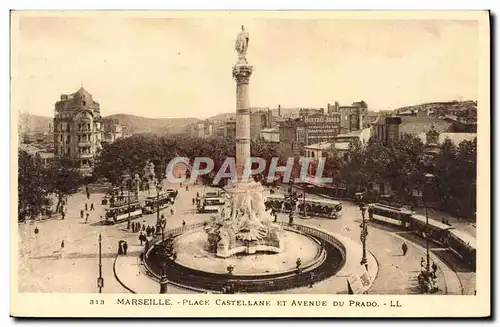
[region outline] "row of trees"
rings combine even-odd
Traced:
[[[164,176],[167,164],[174,158],[178,156],[186,157],[192,160],[197,157],[208,157],[214,161],[214,170],[218,171],[227,157],[235,157],[237,149],[233,138],[209,138],[205,139],[185,136],[181,137],[171,136],[159,137],[153,134],[139,134],[124,139],[120,139],[105,147],[96,161],[94,172],[95,178],[105,178],[115,185],[120,183],[122,174],[126,171],[132,175],[138,174],[143,177],[144,168],[148,161],[154,162],[156,176]],[[260,140],[252,141],[251,147],[252,151],[251,155],[255,157],[262,157],[269,161],[273,157],[278,155],[277,145]],[[212,181],[214,176],[206,176],[207,180]]]
[[[476,208],[476,165],[477,155],[476,150],[477,140],[469,141],[465,140],[456,145],[449,139],[445,140],[435,155],[426,154],[425,148],[420,138],[409,135],[404,135],[398,140],[388,145],[384,145],[378,141],[372,139],[365,146],[358,142],[352,142],[349,148],[347,161],[333,148],[328,151],[323,176],[332,177],[334,185],[345,185],[349,190],[351,194],[356,191],[368,191],[372,189],[373,184],[390,184],[392,191],[392,201],[407,204],[412,204],[416,203],[415,194],[421,193],[427,203],[436,205],[440,208],[454,214],[465,217],[470,217],[474,215]]]
[[[64,198],[77,192],[80,186],[85,182],[78,171],[64,162],[56,161],[47,167],[42,167],[34,163],[33,157],[24,151],[18,151],[18,216],[20,220],[36,216],[40,214],[52,214],[53,199],[57,199],[55,212],[59,212]]]

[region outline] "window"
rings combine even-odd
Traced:
[[[69,143],[70,143],[71,139],[70,135],[67,135],[66,142]]]
[[[315,153],[313,152],[311,152],[312,156],[313,159],[315,157]]]
[[[348,116],[346,114],[345,118],[346,122],[348,120]]]
[[[347,162],[349,160],[348,153],[344,153],[343,156],[344,161]]]

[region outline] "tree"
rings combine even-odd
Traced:
[[[411,192],[415,186],[422,185],[424,172],[422,162],[424,145],[418,137],[404,133],[398,140],[394,142],[388,147],[389,151],[389,162],[385,169],[388,173],[387,180],[391,183],[391,187],[403,202],[408,202],[411,196]]]
[[[43,211],[43,207],[51,203],[48,197],[48,191],[46,185],[46,178],[45,171],[34,164],[33,157],[24,151],[18,151],[18,219],[23,220],[28,217],[37,215]]]
[[[343,170],[344,163],[343,158],[342,160],[341,155],[332,142],[331,147],[327,151],[324,169],[324,177],[332,177],[332,185],[338,185],[342,182],[341,173],[342,168]]]
[[[58,200],[56,207],[56,212],[59,212],[62,201],[67,196],[77,193],[80,186],[82,186],[84,180],[78,169],[73,167],[69,167],[65,165],[60,161],[54,161],[45,171],[46,180],[47,188],[48,192],[55,194]]]

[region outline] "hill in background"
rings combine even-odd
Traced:
[[[125,114],[117,114],[103,117],[117,119],[120,123],[120,124],[129,126],[131,133],[154,133],[160,135],[182,133],[187,126],[200,120],[196,118],[150,118]],[[44,116],[34,115],[26,113],[21,113],[19,120],[19,124],[22,128],[22,132],[49,132],[49,123],[53,123],[53,118]]]
[[[53,122],[53,118],[44,116],[35,115],[27,113],[20,114],[18,123],[20,128],[24,132],[49,132],[49,124]]]
[[[117,114],[115,115],[106,116],[105,118],[110,118],[117,119],[120,123],[120,124],[129,126],[131,133],[153,133],[159,135],[182,133],[187,126],[200,120],[196,118],[150,118],[126,114]]]

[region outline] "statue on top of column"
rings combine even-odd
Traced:
[[[249,33],[245,30],[244,26],[241,26],[241,30],[237,37],[235,44],[235,48],[238,54],[238,59],[239,59],[238,63],[246,64],[247,63],[246,59],[246,55],[248,47],[249,41]]]

